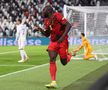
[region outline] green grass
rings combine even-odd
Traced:
[[[1,67],[0,70],[0,72],[1,70],[0,75],[4,74],[18,70],[19,70],[31,67],[31,65],[40,65],[46,63],[48,63],[48,59],[49,61],[46,50],[46,46],[35,46],[29,47],[29,46],[24,50],[26,50],[29,57],[30,58],[28,62],[26,63],[20,64],[22,63],[18,63],[18,60],[20,60],[20,56],[19,52],[4,54],[0,54],[0,66]],[[14,51],[18,51],[17,47],[13,46],[4,47],[6,46],[2,47],[0,47],[0,53],[9,52]],[[8,65],[5,67],[6,66],[1,66],[2,65]],[[24,65],[29,65],[25,67],[26,66],[22,66]],[[21,66],[17,66],[19,65],[23,65]],[[14,65],[13,67],[11,66]]]
[[[47,65],[40,67],[37,68],[35,66],[41,65],[49,62],[49,59],[46,51],[47,47],[48,46],[27,46],[25,50],[26,50],[28,55],[30,58],[28,62],[20,64],[16,62],[20,59],[19,54],[19,52],[4,54],[0,54],[0,75],[4,75],[10,73],[26,69],[34,67],[36,68],[33,69],[17,73],[2,77],[0,76],[0,90],[49,90],[45,88],[44,85],[50,82],[49,67],[49,65]],[[57,66],[58,70],[57,73],[57,77],[58,89],[55,90],[85,90],[92,84],[101,76],[108,71],[107,69],[108,67],[108,61],[98,62],[100,61],[93,61],[75,60],[77,61],[73,60],[66,66],[63,66],[61,65],[59,59],[57,62]],[[15,51],[17,51],[17,47],[13,46],[6,46],[8,47],[3,46],[5,47],[0,47],[0,53]],[[50,90],[52,90],[51,88]]]

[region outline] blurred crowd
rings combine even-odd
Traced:
[[[48,4],[46,5],[51,4],[54,10],[57,11],[61,12],[63,9],[64,4],[66,4],[72,6],[72,5],[77,6],[79,5],[84,6],[95,6],[97,1],[97,0],[0,0],[0,37],[11,37],[15,36],[16,31],[15,22],[16,18],[22,18],[22,21],[24,24],[25,22],[28,28],[28,32],[27,35],[32,37],[33,36],[38,37],[42,37],[41,33],[37,31],[34,31],[33,28],[35,24],[39,24],[37,25],[41,26],[43,25],[43,20],[41,16],[41,12],[44,5],[47,3]],[[101,4],[105,5],[108,3],[104,3],[108,0],[99,0],[101,3]]]

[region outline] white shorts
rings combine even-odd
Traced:
[[[24,48],[26,44],[26,40],[22,39],[19,39],[18,42],[18,49],[24,49]]]

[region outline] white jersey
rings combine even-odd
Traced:
[[[23,41],[24,40],[25,42],[27,33],[27,29],[26,25],[22,24],[21,24],[16,26],[17,28],[16,36],[16,40],[20,40]]]

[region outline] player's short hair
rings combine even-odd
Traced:
[[[16,19],[21,23],[22,23],[22,19],[20,18]]]
[[[85,34],[83,33],[80,34],[85,37]]]
[[[43,17],[47,17],[49,15],[47,14],[52,14],[54,11],[52,7],[53,6],[48,5],[44,7],[43,10],[42,15]]]

